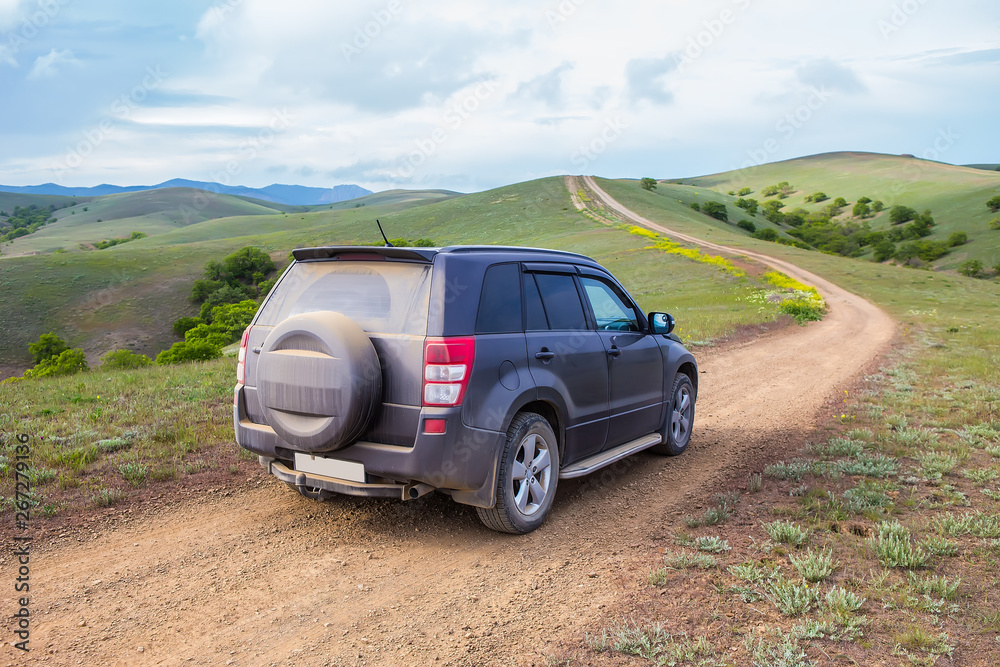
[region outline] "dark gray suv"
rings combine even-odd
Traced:
[[[591,258],[566,252],[514,247],[407,248],[342,246],[294,250],[294,261],[271,291],[241,340],[234,400],[235,437],[240,446],[259,455],[262,466],[309,498],[323,499],[333,493],[413,499],[435,490],[449,494],[457,502],[475,506],[484,524],[499,531],[524,534],[540,526],[551,508],[558,480],[580,477],[646,448],[669,456],[683,453],[691,438],[698,377],[696,361],[672,332],[673,318],[663,312],[644,315],[614,277]]]

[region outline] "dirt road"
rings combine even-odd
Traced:
[[[33,622],[29,657],[4,644],[0,663],[62,665],[475,664],[543,664],[554,648],[594,627],[638,574],[631,570],[659,546],[663,523],[756,464],[770,451],[807,431],[820,405],[885,348],[893,332],[893,321],[864,300],[791,265],[759,255],[701,243],[715,251],[749,255],[819,288],[831,308],[823,322],[777,331],[746,343],[698,355],[704,371],[694,439],[688,454],[671,460],[644,453],[589,478],[562,483],[551,518],[543,528],[525,537],[500,536],[479,525],[474,511],[433,495],[409,503],[343,498],[321,505],[305,499],[263,474],[238,488],[180,498],[168,509],[38,545],[32,561]],[[587,178],[590,192],[633,221],[678,238],[687,239],[623,209]]]

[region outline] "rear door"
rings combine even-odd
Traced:
[[[541,397],[563,407],[566,424],[563,466],[603,450],[608,434],[609,397],[607,353],[599,335],[589,325],[575,277],[575,266],[554,264],[529,265],[523,275],[527,353],[529,369]]]
[[[580,277],[586,303],[594,320],[606,354],[610,386],[609,431],[605,448],[610,448],[654,432],[659,428],[662,419],[663,399],[663,361],[660,349],[655,337],[645,334],[640,312],[616,284],[595,271]]]

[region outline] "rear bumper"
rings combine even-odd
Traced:
[[[351,495],[389,497],[404,499],[418,497],[430,489],[446,490],[457,502],[491,508],[495,503],[495,487],[499,454],[505,441],[505,433],[467,427],[462,421],[461,408],[423,408],[420,414],[419,427],[412,447],[407,447],[362,441],[326,455],[331,458],[363,464],[367,479],[365,483],[355,482],[296,471],[291,463],[295,451],[292,445],[281,439],[269,425],[251,422],[246,414],[242,386],[236,385],[234,401],[234,425],[236,442],[243,448],[271,461],[267,464],[268,471],[289,484]],[[446,432],[442,434],[423,434],[423,426],[425,418],[444,419],[447,423]]]
[[[420,483],[403,484],[399,483],[358,483],[310,473],[298,472],[277,460],[262,459],[262,463],[271,474],[290,485],[294,486],[308,495],[312,490],[322,490],[340,494],[369,497],[385,497],[409,501],[434,490],[432,486]]]

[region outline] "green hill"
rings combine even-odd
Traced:
[[[698,341],[714,338],[740,325],[774,319],[777,310],[745,312],[736,306],[754,287],[746,282],[719,289],[719,269],[647,248],[649,240],[587,219],[574,208],[562,178],[550,178],[459,197],[451,193],[395,193],[382,197],[373,195],[366,206],[330,210],[327,206],[306,213],[238,216],[188,225],[102,251],[62,253],[0,259],[0,287],[6,298],[0,352],[0,364],[23,367],[28,364],[27,345],[46,331],[56,332],[74,346],[83,347],[93,363],[105,351],[126,347],[152,355],[173,343],[172,322],[182,316],[196,314],[197,308],[188,299],[193,281],[200,277],[205,263],[247,245],[261,247],[280,264],[286,264],[290,249],[299,246],[346,243],[360,244],[381,242],[373,220],[378,216],[390,238],[429,238],[439,244],[519,244],[571,250],[594,256],[616,272],[648,309],[669,309],[677,315],[687,335]],[[715,308],[720,315],[698,319],[692,314],[700,308]],[[664,285],[685,286],[665,290]]]
[[[51,252],[59,249],[76,250],[79,244],[89,244],[105,239],[126,236],[136,231],[152,236],[173,230],[177,228],[223,217],[257,215],[273,215],[288,210],[306,210],[306,207],[291,207],[226,195],[221,195],[188,188],[168,188],[163,189],[111,195],[95,198],[55,212],[56,221],[27,236],[15,240],[1,249],[4,255],[12,256]],[[58,198],[66,203],[73,198]]]
[[[861,196],[883,201],[887,208],[898,203],[921,211],[930,208],[936,223],[929,240],[946,240],[952,232],[963,231],[970,241],[935,263],[936,268],[954,268],[966,259],[978,259],[991,267],[1000,257],[1000,232],[989,229],[989,222],[998,215],[989,211],[984,202],[1000,193],[1000,173],[901,156],[851,152],[842,152],[811,156],[695,178],[673,179],[668,183],[703,188],[722,194],[748,187],[753,191],[747,196],[765,202],[761,189],[786,180],[794,190],[784,202],[787,210],[798,207],[815,212],[837,197],[843,197],[850,203],[840,219],[849,219],[852,204]],[[887,211],[868,221],[874,230],[890,228]],[[805,197],[818,191],[826,193],[832,199],[819,203],[804,202]],[[742,211],[730,209],[730,220]]]

